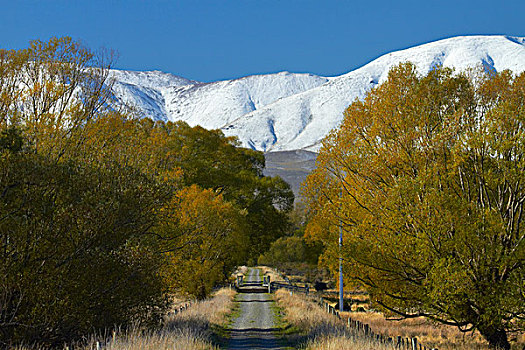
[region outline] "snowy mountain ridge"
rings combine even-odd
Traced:
[[[265,151],[306,150],[317,151],[323,138],[342,121],[344,109],[356,99],[362,99],[370,89],[386,80],[389,70],[400,63],[409,61],[414,63],[419,73],[424,74],[438,66],[450,67],[458,71],[481,65],[484,69],[497,72],[508,69],[518,73],[525,71],[525,38],[506,36],[462,36],[441,40],[386,54],[357,69],[336,77],[323,77],[312,74],[299,74],[284,72],[274,74],[258,75],[210,83],[201,83],[158,71],[149,72],[111,71],[115,79],[114,92],[118,99],[136,106],[143,115],[158,120],[182,120],[193,126],[200,125],[209,129],[221,128],[226,135],[238,137],[243,146]]]

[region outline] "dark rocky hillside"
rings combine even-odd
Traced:
[[[306,179],[307,175],[315,168],[315,164],[317,153],[301,150],[296,150],[292,151],[287,151],[269,152],[265,154],[266,164],[265,175],[270,176],[274,176],[278,175],[291,185],[297,201],[300,197],[299,193],[302,182]]]

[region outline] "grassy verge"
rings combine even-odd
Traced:
[[[443,350],[489,350],[488,345],[478,333],[461,333],[456,328],[439,324],[435,324],[423,318],[400,321],[387,320],[382,314],[373,312],[363,312],[341,313],[342,321],[334,315],[329,314],[311,299],[299,294],[290,295],[288,291],[280,290],[275,293],[278,306],[285,311],[285,321],[297,328],[304,339],[299,339],[299,347],[305,349],[321,349],[364,350],[375,349],[379,350],[394,349],[393,346],[376,343],[355,334],[345,326],[349,314],[352,319],[368,324],[373,332],[394,337],[399,336],[406,338],[417,337],[419,341],[428,347],[434,347]],[[523,335],[511,335],[512,349],[521,350],[523,346]]]
[[[271,308],[274,315],[274,325],[277,330],[275,335],[280,341],[283,349],[297,349],[300,345],[304,337],[300,329],[287,321],[285,311],[279,307],[278,302],[271,304]]]
[[[221,348],[225,348],[229,341],[231,328],[236,319],[239,317],[241,311],[239,303],[237,301],[238,294],[234,294],[234,295],[229,306],[229,310],[224,316],[223,322],[214,324],[212,325],[213,337],[213,343],[218,345]]]
[[[280,290],[275,293],[275,298],[278,305],[284,312],[284,320],[297,330],[294,341],[296,347],[304,349],[319,349],[364,350],[375,349],[379,350],[394,349],[393,347],[378,344],[359,337],[353,334],[346,327],[343,321],[333,315],[327,313],[318,305],[312,300],[299,294],[290,295],[288,291]]]
[[[435,323],[422,317],[397,321],[386,319],[383,314],[376,312],[344,312],[340,315],[346,320],[348,316],[355,320],[360,321],[369,325],[374,332],[394,337],[399,336],[406,338],[417,337],[417,339],[428,347],[434,347],[443,350],[488,350],[490,349],[487,343],[479,333],[474,331],[466,333],[460,332],[456,327]],[[512,349],[524,349],[525,343],[525,334],[510,334],[509,338],[512,344]]]
[[[221,329],[228,321],[228,316],[233,306],[234,291],[227,289],[221,289],[210,299],[194,304],[187,310],[181,313],[173,314],[166,319],[164,325],[160,331],[143,333],[135,331],[125,334],[118,334],[115,339],[106,344],[105,349],[110,350],[130,350],[179,349],[183,350],[192,349],[218,349],[216,330]]]
[[[215,333],[225,328],[229,320],[229,316],[234,304],[235,291],[226,288],[220,290],[210,299],[192,304],[190,308],[182,312],[167,316],[162,327],[155,331],[149,331],[137,329],[133,329],[110,336],[105,342],[100,341],[104,350],[186,350],[192,349],[199,350],[219,349],[221,334]],[[96,340],[92,340],[85,349],[96,349]]]

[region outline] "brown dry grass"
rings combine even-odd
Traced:
[[[265,266],[257,266],[261,271],[262,275],[266,276],[270,276],[270,280],[273,281],[281,281],[285,278],[283,276],[279,274],[273,269],[269,267]]]
[[[375,349],[379,350],[394,349],[391,345],[378,344],[355,334],[345,326],[349,315],[355,320],[368,324],[374,333],[393,337],[401,336],[405,338],[415,337],[428,348],[437,348],[441,350],[489,350],[488,345],[478,333],[462,333],[455,327],[432,323],[424,318],[420,318],[400,321],[387,320],[382,314],[374,312],[342,312],[340,320],[334,315],[328,313],[311,298],[298,294],[290,295],[289,291],[279,290],[275,296],[278,306],[284,310],[285,314],[284,318],[287,322],[296,327],[305,335],[303,345],[308,349],[324,349],[362,350]],[[521,350],[525,343],[525,335],[521,334],[512,342],[512,349]],[[513,334],[510,339],[516,338]]]
[[[75,349],[91,350],[96,348],[96,342],[99,341],[102,349],[109,350],[195,350],[219,349],[212,342],[212,327],[216,325],[221,326],[227,322],[227,316],[233,308],[233,299],[236,293],[229,289],[221,289],[210,299],[192,304],[190,308],[185,311],[166,317],[165,322],[161,329],[156,331],[147,331],[136,328],[123,332],[118,332],[109,337],[101,337],[91,340],[87,346],[81,347],[75,347]],[[41,348],[35,347],[19,347],[15,350],[36,350]],[[102,341],[99,339],[107,339]]]
[[[422,317],[418,318],[401,320],[400,321],[387,319],[383,314],[376,312],[342,312],[341,317],[346,320],[349,316],[354,320],[360,321],[369,325],[374,332],[394,337],[399,336],[406,338],[417,337],[419,341],[429,347],[434,347],[443,350],[461,349],[478,350],[488,350],[489,348],[487,343],[478,332],[463,333],[453,326],[435,323]],[[525,344],[525,334],[513,335],[509,337],[513,342],[513,349],[522,349]]]
[[[342,337],[344,336],[326,336],[315,339],[308,344],[306,349],[311,350],[395,350],[396,348],[390,345],[380,344],[360,338],[356,338],[352,336]]]
[[[333,349],[362,350],[368,349],[387,350],[395,349],[393,347],[379,344],[362,338],[355,334],[345,326],[344,322],[334,315],[328,313],[311,299],[298,294],[291,295],[288,291],[278,290],[275,294],[275,299],[279,307],[284,310],[285,315],[284,320],[298,329],[305,336],[301,340],[303,346],[307,349]]]
[[[219,349],[212,344],[212,325],[223,325],[226,321],[227,314],[232,310],[235,292],[229,289],[221,289],[215,294],[213,298],[193,304],[188,310],[168,316],[165,321],[165,324],[160,331],[143,333],[137,331],[133,331],[127,334],[117,335],[115,339],[106,344],[105,349],[110,350],[149,350],[179,349],[183,350],[194,349],[198,350],[209,349]]]

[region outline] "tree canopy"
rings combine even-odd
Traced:
[[[236,139],[225,137],[220,131],[188,126],[184,123],[158,122],[136,116],[132,107],[120,104],[111,94],[110,55],[97,54],[68,38],[52,38],[48,42],[34,41],[25,51],[0,50],[0,345],[9,347],[21,342],[55,345],[117,326],[125,327],[135,322],[156,324],[166,309],[170,294],[176,292],[199,298],[205,298],[214,286],[226,281],[236,265],[254,259],[282,234],[288,222],[286,212],[292,207],[293,195],[289,186],[280,179],[263,177],[264,159],[262,153],[238,147]]]
[[[525,231],[522,224],[525,195],[525,73],[515,76],[509,71],[488,74],[475,70],[458,74],[444,68],[436,68],[424,76],[417,75],[414,65],[406,63],[392,69],[386,82],[370,92],[364,100],[352,103],[345,112],[343,124],[325,139],[317,161],[317,168],[309,177],[304,191],[309,200],[311,219],[307,229],[309,237],[322,240],[327,244],[326,261],[337,262],[337,230],[342,227],[344,234],[343,258],[346,282],[363,284],[369,291],[376,306],[403,317],[426,316],[438,321],[458,326],[462,330],[477,329],[492,346],[509,349],[507,331],[523,330],[525,315]]]

